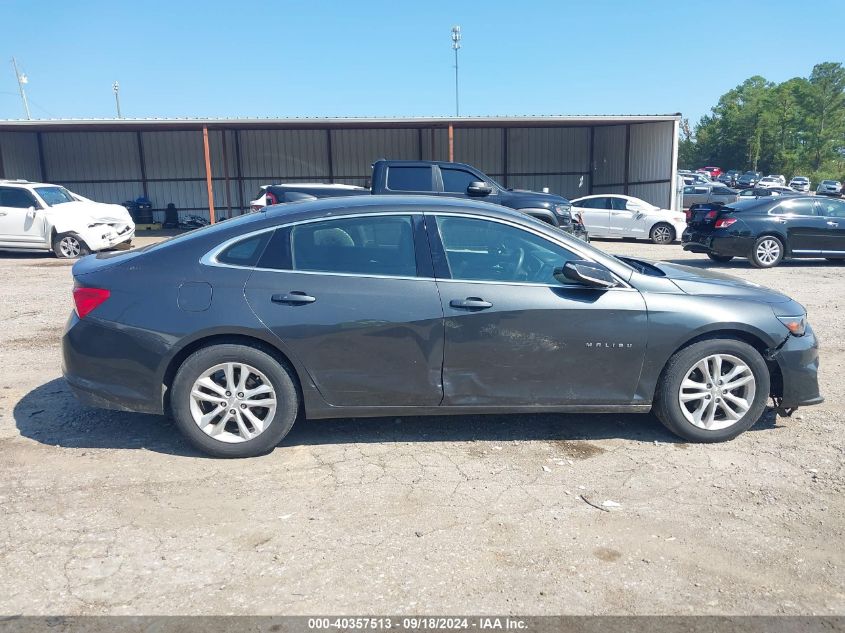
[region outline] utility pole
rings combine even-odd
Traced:
[[[458,56],[458,51],[461,47],[461,27],[456,25],[452,27],[451,32],[452,47],[454,51],[455,58],[455,62],[454,66],[455,70],[455,95],[456,117],[459,116],[459,79]]]
[[[119,92],[120,86],[118,81],[114,81],[113,86],[112,86],[115,97],[117,116],[118,120],[122,118],[120,103],[119,96]]]
[[[31,115],[29,106],[24,87],[24,84],[28,83],[28,79],[26,75],[19,72],[15,57],[13,57],[12,62],[17,81],[27,120],[31,120]]]

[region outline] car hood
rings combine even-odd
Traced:
[[[664,262],[650,262],[656,267],[684,293],[702,296],[710,296],[753,300],[770,304],[776,304],[790,302],[791,298],[771,289],[727,275],[683,265]]]
[[[132,219],[127,209],[121,205],[95,202],[91,201],[72,201],[48,208],[48,214],[67,220],[83,220],[92,222],[132,224]]]
[[[556,204],[560,204],[567,205],[571,204],[567,198],[554,194],[518,189],[509,189],[504,192],[509,199],[509,202],[517,203],[521,206],[537,206],[543,208],[549,208]]]

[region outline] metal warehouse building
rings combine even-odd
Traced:
[[[229,217],[245,212],[261,185],[283,182],[330,182],[367,185],[373,162],[379,158],[398,159],[451,160],[472,164],[508,187],[550,191],[570,198],[597,193],[626,193],[667,208],[675,207],[674,184],[676,180],[679,114],[652,116],[613,116],[363,119],[298,119],[60,120],[0,121],[0,178],[33,180],[61,184],[82,195],[99,201],[119,203],[145,195],[159,211],[172,202],[181,212]]]

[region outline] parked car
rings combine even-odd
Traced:
[[[686,226],[684,214],[661,208],[638,198],[619,194],[601,194],[577,198],[572,201],[573,211],[578,214],[591,237],[617,237],[641,239],[648,239],[657,244],[669,244],[679,238]]]
[[[713,182],[706,173],[693,173],[689,174],[683,174],[682,176],[686,185],[709,185],[713,184]]]
[[[830,180],[822,180],[817,187],[816,192],[819,195],[839,196],[842,192],[842,185],[840,181]]]
[[[96,202],[73,193],[58,185],[17,180],[0,180],[0,249],[39,251],[53,251],[58,258],[72,258],[121,245],[129,245],[134,236],[135,225],[127,209],[121,205]]]
[[[588,233],[578,217],[572,217],[570,200],[554,194],[521,190],[507,189],[482,172],[469,165],[454,162],[391,160],[380,159],[373,164],[372,184],[369,193],[376,195],[406,195],[410,193],[443,197],[472,198],[481,199],[515,209],[552,225],[585,241],[589,240]],[[302,193],[310,194],[313,188],[301,187],[295,183],[284,184],[286,197]],[[366,194],[366,190],[353,190],[338,191],[326,190],[323,197]]]
[[[776,266],[785,258],[825,258],[845,262],[845,201],[807,196],[772,197],[738,202],[714,211],[695,213],[682,237],[684,250],[706,254],[716,262],[726,262],[735,257],[746,257],[755,267],[768,268]]]
[[[710,166],[702,168],[710,177],[713,180],[717,180],[719,176],[723,173],[722,169],[720,167]]]
[[[773,187],[781,187],[785,185],[779,177],[773,176],[765,176],[758,181],[757,186],[762,188]]]
[[[737,179],[737,187],[742,189],[755,187],[762,177],[762,173],[755,171],[747,171]]]
[[[733,188],[737,187],[738,180],[742,173],[741,171],[737,170],[730,170],[723,175],[726,179],[721,182],[725,182],[729,187]]]
[[[794,176],[790,181],[788,185],[791,188],[799,192],[809,192],[811,184],[809,178],[802,176]]]
[[[734,201],[738,195],[737,191],[728,188],[715,183],[707,185],[688,185],[684,187],[683,194],[683,207],[688,208],[694,204],[713,202],[729,203]]]
[[[779,182],[781,186],[786,186],[787,182],[785,176],[781,174],[771,174],[767,177],[772,178],[774,178]]]
[[[169,412],[193,447],[216,456],[245,457],[271,452],[298,419],[379,416],[558,411],[653,412],[669,429],[690,441],[713,442],[731,439],[758,421],[771,396],[783,412],[822,401],[817,384],[817,343],[802,305],[775,291],[677,265],[615,258],[534,218],[497,205],[445,196],[361,196],[307,201],[236,218],[137,251],[83,259],[73,267],[75,306],[62,340],[64,376],[74,392],[87,405],[158,414]]]
[[[747,189],[740,191],[736,200],[757,199],[755,198],[789,195],[800,195],[799,193],[789,188],[776,186],[770,187],[758,187],[751,189]]]
[[[370,194],[370,190],[363,187],[344,184],[306,183],[297,183],[293,184],[287,184],[265,185],[260,188],[255,199],[250,202],[250,211],[259,211],[266,206],[307,199],[314,199],[326,197],[334,197]]]

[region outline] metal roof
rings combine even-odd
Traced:
[[[209,129],[280,129],[389,128],[446,127],[451,124],[455,127],[527,127],[598,126],[655,122],[669,122],[681,120],[681,113],[657,115],[635,115],[509,116],[372,118],[323,118],[313,117],[291,118],[150,118],[128,119],[62,119],[0,120],[0,131],[108,131],[131,130],[196,130],[205,127]]]

